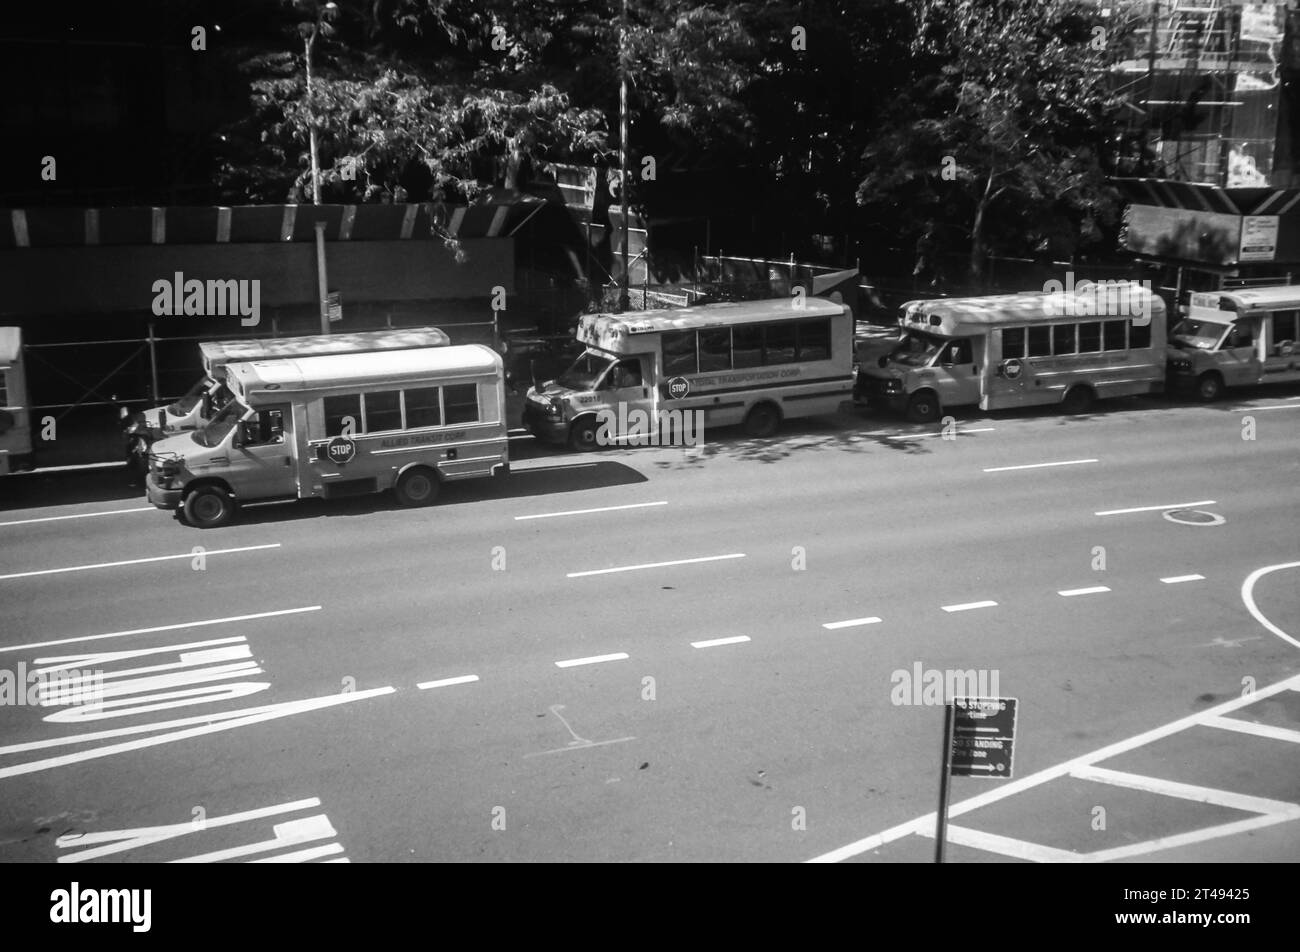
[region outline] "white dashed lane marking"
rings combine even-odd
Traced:
[[[468,683],[476,682],[480,680],[477,675],[460,676],[417,683],[417,688],[423,690]]]
[[[822,627],[829,630],[833,630],[879,623],[882,621],[879,617],[867,617],[829,623],[824,623]]]
[[[1100,462],[1094,458],[1040,463],[987,468],[982,471],[988,473],[1044,468],[1093,463]]]
[[[178,554],[121,561],[91,564],[0,575],[0,580],[4,580],[105,568],[150,563],[180,559],[192,559],[201,554],[192,551]],[[204,557],[216,555],[280,548],[280,543],[267,544],[226,549],[207,550],[201,553]]]
[[[598,513],[667,505],[667,501],[650,502],[585,509],[518,516],[514,517],[516,521]]]
[[[743,558],[747,556],[742,553],[721,555],[660,562],[568,573],[566,577],[575,578],[656,568]]]
[[[1065,597],[1071,597],[1083,595],[1110,592],[1111,588],[1104,586],[1094,586],[1090,587],[1068,590],[1062,590],[1058,591],[1058,595]]]
[[[1153,511],[1176,510],[1208,505],[1216,505],[1216,500],[1203,500],[1195,502],[1163,504],[1094,512],[1095,516],[1106,516]]]
[[[155,506],[75,514],[34,518],[4,522],[0,522],[1,527],[68,520],[120,514],[158,511]]]
[[[749,636],[735,636],[694,642],[690,644],[695,648],[705,648],[747,642],[751,640]]]
[[[627,660],[630,656],[625,653],[613,653],[609,654],[553,662],[557,667],[564,668],[594,664],[620,660]]]
[[[1200,580],[1204,580],[1205,576],[1198,574],[1190,574],[1181,576],[1165,577],[1160,579],[1161,582],[1167,584],[1176,584]]]
[[[988,600],[981,601],[942,606],[942,610],[946,612],[957,612],[989,607],[994,607],[998,605],[997,601]]]

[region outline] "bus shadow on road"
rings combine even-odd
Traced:
[[[133,483],[124,463],[101,468],[57,471],[36,471],[3,476],[3,490],[0,494],[0,512],[6,512],[91,502],[124,502],[146,504],[143,480],[139,479]]]
[[[443,483],[435,504],[423,511],[430,511],[484,501],[557,495],[648,482],[647,477],[622,463],[610,461],[560,461],[553,464],[533,465],[523,469],[514,469],[507,476]],[[330,500],[310,499],[293,502],[254,504],[242,508],[239,522],[246,525],[269,524],[322,517],[333,518],[359,516],[388,511],[405,511],[394,501],[391,491]]]

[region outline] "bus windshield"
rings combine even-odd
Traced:
[[[243,416],[248,412],[247,408],[236,400],[231,400],[213,419],[204,426],[193,433],[193,438],[195,442],[204,447],[211,448],[220,445]]]
[[[167,411],[174,416],[184,416],[192,410],[203,396],[214,385],[214,381],[208,376],[204,376],[181,398],[167,407]]]
[[[1229,325],[1205,320],[1188,318],[1181,321],[1170,331],[1170,342],[1179,348],[1187,348],[1212,350],[1223,336]]]
[[[614,362],[611,358],[587,352],[579,357],[570,368],[563,373],[556,381],[560,386],[577,391],[589,391],[594,389],[596,381]]]
[[[892,360],[905,366],[918,367],[926,367],[947,343],[947,339],[909,331],[906,337],[891,353]]]

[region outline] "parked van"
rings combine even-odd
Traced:
[[[1068,413],[1083,413],[1094,399],[1163,391],[1165,378],[1166,310],[1162,299],[1147,288],[1131,282],[1105,282],[1101,285],[1081,284],[1077,290],[915,301],[905,304],[900,322],[905,334],[899,346],[872,365],[860,368],[859,384],[869,401],[905,413],[914,423],[938,420],[945,408],[973,404],[984,410],[1057,403]]]
[[[1225,386],[1245,386],[1263,383],[1300,381],[1300,286],[1277,286],[1192,294],[1187,315],[1170,331],[1168,354],[1169,381],[1173,389],[1193,392],[1206,402],[1218,397]]]
[[[563,375],[528,390],[522,422],[537,438],[583,450],[595,448],[603,428],[614,442],[628,437],[626,430],[608,424],[637,419],[664,421],[666,414],[698,414],[709,427],[743,424],[749,436],[772,436],[784,419],[834,412],[852,394],[853,318],[847,306],[816,298],[721,303],[620,315],[586,315],[581,318],[575,336],[587,349]]]
[[[21,329],[16,327],[0,327],[0,475],[32,469],[34,464],[32,436],[27,385],[23,361]]]
[[[434,326],[375,331],[265,339],[241,339],[199,343],[204,375],[183,397],[171,404],[134,413],[126,418],[125,428],[128,462],[139,472],[146,470],[148,451],[153,442],[171,433],[203,426],[226,405],[231,395],[224,382],[226,365],[234,362],[347,353],[362,353],[449,345],[451,341],[446,333]]]
[[[344,496],[392,490],[401,506],[427,505],[435,501],[441,482],[509,472],[508,443],[501,355],[481,344],[235,363],[226,366],[225,382],[232,399],[202,428],[169,436],[155,444],[147,481],[147,499],[160,509],[181,509],[189,524],[207,529],[231,522],[241,502]]]

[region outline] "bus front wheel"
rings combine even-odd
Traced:
[[[405,471],[398,479],[394,488],[394,494],[400,506],[407,507],[414,507],[430,505],[437,499],[439,488],[439,482],[435,474],[422,466]]]
[[[1196,393],[1199,399],[1204,402],[1211,402],[1215,400],[1221,395],[1223,388],[1223,381],[1221,376],[1214,372],[1208,372],[1197,378]]]
[[[913,423],[928,423],[938,418],[940,411],[940,405],[937,394],[932,391],[920,391],[912,396],[908,404],[907,417]]]
[[[744,430],[749,437],[764,438],[774,435],[780,425],[780,414],[770,403],[762,403],[753,407],[745,417]]]
[[[598,427],[595,417],[586,417],[575,421],[571,427],[569,437],[569,447],[576,451],[583,452],[595,450],[598,445],[597,435]]]
[[[188,494],[185,499],[183,509],[186,520],[192,526],[203,529],[220,527],[227,525],[233,520],[236,510],[235,501],[220,487],[208,485],[197,488]]]

